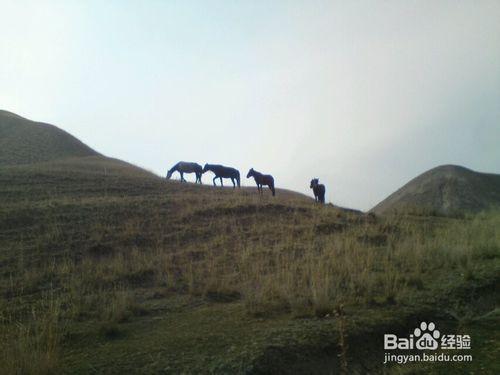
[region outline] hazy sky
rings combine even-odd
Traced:
[[[35,120],[54,123],[102,153],[129,161],[163,175],[178,160],[218,163],[236,167],[245,175],[250,167],[274,175],[278,186],[310,194],[309,179],[317,176],[327,187],[327,199],[344,206],[367,210],[417,174],[435,166],[451,163],[500,174],[500,1],[184,1],[19,1],[0,1],[0,107]],[[211,177],[204,175],[204,181],[211,184]]]

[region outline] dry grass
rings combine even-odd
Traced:
[[[14,186],[2,187],[0,194],[7,198],[0,221],[5,224],[0,241],[2,248],[1,260],[4,271],[0,279],[2,308],[1,313],[4,341],[13,344],[4,346],[3,359],[8,373],[48,373],[57,371],[59,352],[66,325],[81,321],[100,322],[104,337],[119,335],[119,325],[149,312],[143,303],[145,291],[167,295],[187,295],[217,303],[222,302],[241,301],[248,315],[269,318],[276,316],[305,317],[323,317],[331,315],[342,306],[350,309],[413,303],[426,292],[436,291],[446,285],[448,274],[458,274],[465,282],[478,276],[489,259],[498,259],[500,244],[500,216],[496,214],[457,219],[410,217],[401,216],[384,219],[348,212],[329,206],[318,206],[303,196],[279,191],[276,198],[258,196],[253,189],[233,190],[168,183],[112,163],[97,173],[91,157],[88,164],[62,164],[36,167],[38,186],[20,183],[34,172],[27,168],[9,169]],[[36,199],[32,192],[43,191]]]
[[[2,371],[5,373],[20,374],[49,374],[57,371],[59,363],[59,346],[64,330],[64,323],[60,323],[61,313],[61,308],[60,301],[51,294],[50,295],[44,294],[37,302],[30,306],[31,308],[24,320],[12,320],[12,317],[2,323],[5,324],[9,323],[14,326],[10,333],[15,340],[9,340],[9,345],[4,345],[0,357],[2,364]]]

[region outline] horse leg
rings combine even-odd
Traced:
[[[179,172],[181,177],[181,182],[186,182],[186,181],[183,176],[183,172]]]
[[[221,187],[223,187],[223,179],[224,178],[220,177]]]
[[[233,189],[235,189],[236,185],[234,178],[231,178],[231,182],[233,183]]]
[[[275,192],[274,185],[272,184],[270,184],[269,187],[271,191],[273,196],[275,196]]]
[[[215,176],[213,179],[213,185],[216,186],[216,182],[214,181],[219,177]]]

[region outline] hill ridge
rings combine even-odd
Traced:
[[[441,214],[453,214],[461,212],[477,212],[500,206],[500,175],[489,173],[478,172],[460,165],[444,164],[426,171],[414,178],[376,205],[369,211],[378,214],[405,211],[429,211]]]
[[[92,156],[102,155],[66,131],[54,125],[42,122],[32,121],[16,114],[5,110],[0,110],[0,166],[29,164],[73,157]]]

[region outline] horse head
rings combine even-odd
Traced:
[[[209,165],[210,164],[206,163],[203,168],[202,173],[204,173],[208,171],[209,169]]]
[[[253,176],[254,172],[254,170],[252,167],[248,172],[246,177],[248,178],[252,176]]]
[[[319,184],[319,179],[317,178],[315,178],[311,180],[310,184],[310,188],[313,188]]]
[[[171,171],[170,169],[167,173],[166,178],[167,180],[170,179],[173,173],[172,169]]]

